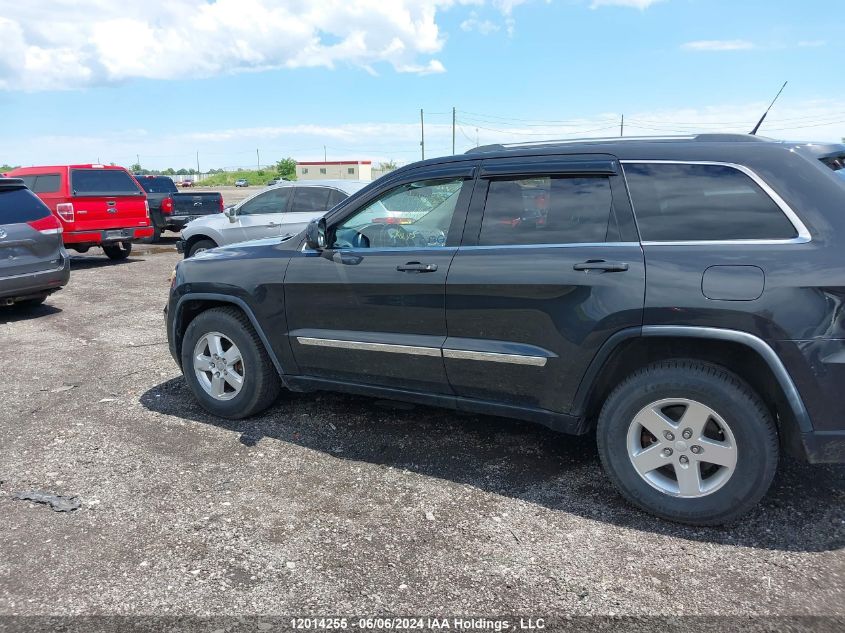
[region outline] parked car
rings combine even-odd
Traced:
[[[235,181],[235,187],[248,187],[249,183],[247,179],[242,178]]]
[[[59,221],[39,198],[29,190],[20,178],[0,178],[0,304],[5,305],[19,304],[31,306],[42,304],[49,295],[67,284],[70,276],[70,260],[62,242],[62,227]]]
[[[93,164],[76,165],[21,167],[8,172],[10,176],[20,178],[51,210],[62,223],[64,247],[85,253],[93,246],[100,246],[109,258],[119,260],[129,256],[133,241],[153,236],[154,230],[149,216],[146,194],[129,172],[122,167]]]
[[[151,220],[154,228],[153,241],[157,241],[164,230],[179,232],[189,221],[203,216],[222,212],[224,207],[222,194],[214,192],[180,193],[172,179],[166,176],[146,175],[136,175],[137,180],[146,193],[148,202]]]
[[[267,180],[266,186],[272,186],[277,184],[282,181],[280,180],[282,179],[275,178],[268,181]]]
[[[263,190],[228,209],[221,215],[203,217],[189,223],[182,231],[182,238],[177,244],[177,249],[188,257],[217,246],[249,240],[300,232],[312,218],[322,215],[331,208],[368,184],[363,181],[347,180],[329,181],[309,182],[285,182],[271,188]]]
[[[845,378],[845,213],[845,186],[820,160],[845,156],[845,145],[822,146],[775,142],[747,135],[702,135],[672,140],[612,140],[483,147],[461,156],[428,160],[396,170],[346,200],[295,237],[224,247],[178,263],[166,312],[169,346],[199,404],[224,419],[251,416],[269,407],[281,391],[337,390],[530,420],[564,433],[596,433],[600,459],[611,481],[631,503],[664,518],[701,526],[732,521],[756,505],[770,486],[781,452],[813,463],[845,461],[845,400],[839,397]],[[408,222],[374,221],[384,209],[430,209]],[[544,189],[543,222],[512,222],[537,210],[525,189]]]
[[[193,180],[189,179],[184,179],[180,181],[179,182],[179,186],[185,188],[189,187],[193,187],[194,183]]]

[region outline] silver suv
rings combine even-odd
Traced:
[[[358,180],[324,180],[301,182],[283,182],[263,190],[219,214],[199,218],[189,223],[182,231],[182,238],[177,244],[177,249],[188,257],[209,249],[233,243],[256,239],[279,237],[288,234],[296,234],[303,230],[310,220],[320,217],[333,207],[370,183]]]
[[[70,273],[70,260],[63,246],[61,224],[46,205],[17,178],[0,178],[0,305],[11,305],[15,304],[34,305],[41,304],[49,294],[59,289],[68,282]]]

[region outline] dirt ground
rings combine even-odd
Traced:
[[[94,249],[86,256],[74,256],[71,283],[39,309],[0,311],[0,353],[5,367],[0,412],[0,615],[87,614],[137,615],[338,614],[694,614],[845,614],[845,467],[783,463],[772,490],[755,511],[738,524],[721,528],[687,528],[655,519],[624,504],[601,472],[592,437],[568,438],[520,422],[329,393],[284,396],[266,415],[234,423],[209,416],[195,404],[168,352],[162,315],[171,270],[178,260],[171,241],[138,249],[125,263],[111,263]],[[78,498],[80,509],[63,513],[13,496],[34,489]]]

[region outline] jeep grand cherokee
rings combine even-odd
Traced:
[[[229,418],[245,417],[269,408],[283,388],[295,391],[330,389],[529,420],[571,434],[595,433],[604,470],[629,502],[667,519],[701,525],[729,522],[753,507],[769,489],[781,451],[812,462],[842,462],[845,457],[845,402],[838,394],[845,381],[845,182],[833,172],[845,156],[845,146],[784,143],[743,135],[704,135],[688,138],[583,141],[483,147],[463,155],[428,160],[399,169],[356,193],[298,235],[224,247],[178,264],[166,313],[170,348],[198,402],[213,414]]]

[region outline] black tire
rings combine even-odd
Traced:
[[[102,248],[107,257],[112,260],[124,260],[129,257],[132,249],[132,242],[114,242],[116,243],[103,244]]]
[[[276,401],[281,391],[281,380],[263,344],[246,316],[236,308],[215,308],[199,314],[188,326],[182,343],[181,356],[183,373],[187,383],[200,405],[214,415],[229,419],[241,419],[264,411]],[[194,370],[193,357],[195,348],[202,337],[212,332],[220,333],[234,343],[240,351],[243,359],[243,385],[239,393],[231,400],[218,400],[204,390]]]
[[[156,243],[160,240],[163,231],[162,227],[157,226],[153,225],[153,235],[145,240],[149,243]]]
[[[188,250],[186,258],[193,257],[196,253],[215,248],[217,247],[217,244],[213,241],[209,239],[201,239],[192,244]]]
[[[602,408],[597,425],[597,440],[600,457],[605,471],[624,497],[632,504],[652,514],[676,522],[702,526],[724,524],[735,520],[755,506],[769,489],[777,467],[779,449],[777,429],[770,412],[756,393],[740,378],[718,365],[692,360],[671,360],[652,364],[631,375],[612,392]],[[718,488],[703,496],[691,497],[674,496],[653,486],[636,470],[629,454],[628,431],[636,415],[647,406],[661,400],[674,398],[691,400],[702,404],[718,414],[728,426],[735,440],[736,464],[730,477]],[[676,448],[669,459],[675,460],[694,448]],[[656,473],[674,473],[675,465],[670,467]]]

